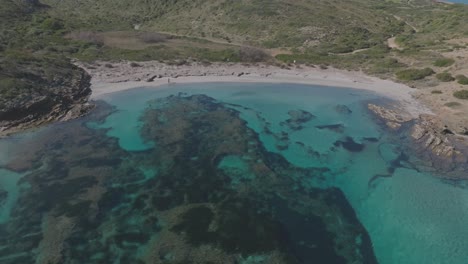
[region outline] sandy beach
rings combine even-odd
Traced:
[[[100,62],[92,65],[79,65],[88,71],[92,76],[92,94],[91,99],[97,100],[104,95],[111,93],[139,87],[167,88],[168,83],[172,84],[226,82],[248,82],[271,83],[292,83],[351,88],[372,91],[395,101],[398,107],[403,107],[413,118],[425,113],[432,112],[413,97],[415,90],[405,85],[369,76],[359,72],[344,71],[331,68],[325,69],[303,66],[298,67],[282,68],[266,65],[218,64],[202,65],[198,63],[187,65],[172,66],[156,62],[150,62],[138,63],[138,66],[125,62],[112,64]]]

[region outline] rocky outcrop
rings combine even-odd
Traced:
[[[335,111],[340,114],[344,114],[347,115],[352,113],[352,111],[348,106],[344,105],[336,105],[335,107]]]
[[[410,129],[411,138],[417,143],[416,148],[421,154],[431,161],[433,166],[437,168],[449,171],[458,168],[457,164],[466,164],[468,161],[468,153],[466,150],[466,145],[464,137],[453,133],[435,116],[431,115],[421,115]]]
[[[368,104],[368,108],[374,113],[385,121],[387,126],[392,129],[399,129],[403,123],[405,123],[412,120],[412,118],[408,116],[402,114],[390,109],[380,106],[373,104]]]
[[[388,127],[395,131],[401,132],[403,137],[411,140],[408,145],[417,156],[422,159],[424,164],[442,172],[439,176],[446,178],[468,178],[468,175],[461,173],[467,169],[468,159],[468,150],[467,141],[464,135],[457,134],[448,128],[436,115],[422,114],[417,118],[413,119],[390,109],[380,106],[369,104],[368,108],[382,120],[383,120]],[[405,127],[404,131],[400,131],[401,127]]]
[[[287,113],[291,117],[282,123],[281,121],[281,125],[287,127],[291,130],[295,131],[303,129],[303,125],[316,117],[312,114],[304,110],[292,110]]]
[[[26,91],[8,100],[0,100],[0,136],[4,136],[13,133],[55,121],[65,121],[85,115],[93,106],[87,102],[91,93],[90,84],[91,77],[83,70],[70,64],[70,68],[66,76],[56,76],[53,81],[38,80],[37,85],[37,89]]]

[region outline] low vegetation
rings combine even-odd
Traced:
[[[434,63],[433,65],[437,67],[447,67],[453,65],[455,61],[453,59],[449,58],[440,58],[442,59],[437,59]]]
[[[270,57],[266,52],[261,49],[250,47],[241,47],[239,50],[239,60],[243,62],[258,62],[267,61]]]
[[[451,74],[446,72],[444,72],[436,74],[436,77],[439,81],[444,82],[450,82],[455,80],[455,79]]]
[[[451,108],[455,108],[460,106],[462,105],[458,102],[450,102],[446,103],[443,105]]]
[[[435,73],[434,72],[431,68],[425,68],[423,69],[408,69],[400,71],[396,73],[397,78],[404,81],[411,81],[423,79],[426,77],[431,75]]]
[[[468,98],[468,90],[460,90],[455,92],[454,92],[453,96],[459,99],[467,100]]]
[[[457,75],[456,78],[458,83],[464,85],[468,85],[468,77],[467,77],[464,75]]]

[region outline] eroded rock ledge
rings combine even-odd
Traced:
[[[0,100],[0,137],[56,121],[65,121],[85,115],[93,108],[93,105],[88,103],[89,96],[91,95],[90,83],[91,77],[83,70],[73,65],[73,68],[68,76],[57,76],[54,82],[50,82],[44,83],[38,82],[38,86],[43,86],[35,91],[26,93],[9,100]]]
[[[400,132],[403,139],[409,140],[408,144],[415,153],[428,165],[434,168],[440,173],[439,176],[446,178],[468,178],[467,173],[459,173],[466,171],[468,160],[468,142],[466,136],[457,134],[443,123],[436,115],[422,114],[417,118],[412,118],[404,114],[403,112],[372,104],[368,104],[368,109],[384,122],[386,126],[396,132]]]

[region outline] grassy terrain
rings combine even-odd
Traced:
[[[129,60],[134,61],[157,60],[172,63],[190,58],[202,61],[242,62],[273,61],[284,63],[299,63],[363,71],[373,75],[388,78],[396,78],[404,82],[421,82],[428,78],[432,80],[452,80],[451,76],[456,76],[457,81],[462,84],[468,83],[467,79],[460,76],[460,59],[450,53],[464,50],[468,41],[468,6],[437,4],[429,0],[406,1],[364,0],[215,0],[211,1],[193,0],[131,0],[42,0],[43,5],[33,0],[5,0],[0,7],[0,67],[5,70],[0,71],[0,93],[6,98],[13,98],[22,91],[40,89],[33,84],[36,77],[47,83],[55,68],[67,68],[67,57],[85,61],[102,60]],[[288,51],[271,58],[268,53],[279,48]],[[386,40],[394,36],[398,49],[390,48]],[[431,68],[437,73],[433,77],[420,69]],[[45,70],[35,69],[39,64]]]
[[[299,47],[317,40],[333,41],[334,50],[349,49],[344,44],[351,44],[357,48],[365,48],[381,40],[386,35],[399,32],[401,28],[400,23],[390,16],[374,8],[376,2],[381,1],[367,0],[336,1],[320,0],[311,1],[307,0],[245,0],[237,1],[215,0],[211,1],[189,0],[169,1],[125,0],[103,0],[99,1],[85,0],[79,2],[68,0],[43,0],[52,7],[51,15],[66,20],[73,27],[108,31],[113,30],[124,30],[133,29],[137,24],[142,29],[153,31],[169,32],[177,34],[266,47]]]
[[[49,50],[51,47],[46,44],[46,40],[55,38],[56,30],[52,25],[42,21],[31,21],[34,12],[41,8],[33,2],[31,3],[19,1],[6,0],[0,6],[0,17],[2,17],[2,22],[0,25],[0,110],[9,105],[13,105],[18,102],[31,99],[33,97],[50,94],[52,91],[51,87],[58,84],[58,82],[74,74],[77,69],[73,67],[69,64],[68,60]],[[57,37],[57,41],[63,41],[61,37]],[[36,26],[30,27],[31,23],[35,23]]]

